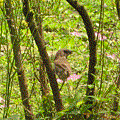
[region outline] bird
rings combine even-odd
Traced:
[[[61,90],[65,82],[70,75],[71,73],[71,68],[69,62],[67,60],[68,55],[72,54],[72,51],[67,49],[61,49],[60,51],[59,49],[55,56],[54,62],[55,68],[55,73],[59,76],[57,77],[63,81],[63,83],[60,89],[58,90]]]
[[[63,83],[60,89],[59,88],[60,92],[65,82],[70,75],[71,73],[71,68],[69,62],[67,60],[68,55],[72,54],[73,51],[66,49],[62,49],[58,50],[58,51],[55,55],[54,60],[53,64],[54,62],[53,69],[54,73],[57,74],[58,78],[62,80],[63,82]],[[41,70],[39,69],[41,68],[37,68],[37,71]]]

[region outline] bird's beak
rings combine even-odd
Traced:
[[[72,54],[73,51],[71,50],[66,49],[64,50],[63,50],[66,55],[66,59],[68,55]]]

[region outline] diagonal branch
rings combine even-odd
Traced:
[[[62,100],[60,98],[60,94],[58,89],[58,85],[56,79],[55,74],[52,68],[51,61],[50,61],[47,53],[46,50],[44,43],[44,41],[40,35],[36,26],[35,25],[34,21],[33,20],[33,14],[34,13],[30,12],[29,7],[28,0],[23,0],[23,12],[26,18],[26,20],[28,23],[28,25],[33,36],[38,47],[39,52],[42,58],[43,62],[45,65],[46,69],[49,79],[53,94],[53,96],[55,103],[56,109],[57,111],[61,111],[63,109]]]

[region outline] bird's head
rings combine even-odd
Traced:
[[[68,55],[72,54],[73,51],[66,49],[62,49],[58,51],[55,56],[55,60],[59,58],[60,57],[64,57],[65,55],[66,59]]]

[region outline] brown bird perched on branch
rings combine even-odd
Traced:
[[[71,52],[73,51],[66,49],[62,49],[60,50],[56,53],[54,61],[55,67],[55,72],[58,76],[60,80],[61,79],[63,82],[62,86],[61,85],[60,91],[62,88],[62,87],[69,76],[70,76],[71,73],[71,69],[70,65],[67,60],[67,56],[73,53]]]

